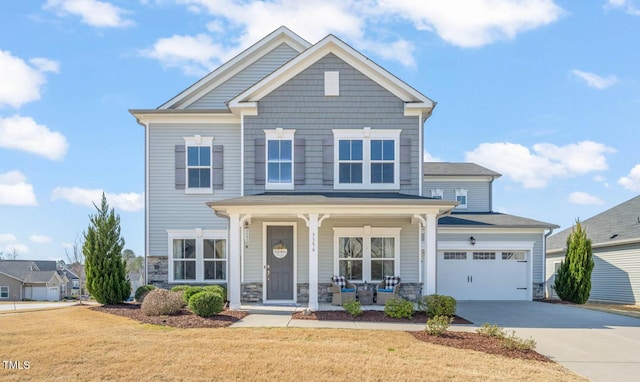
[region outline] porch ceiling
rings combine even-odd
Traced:
[[[428,214],[435,214],[440,215],[448,213],[456,206],[457,202],[396,193],[266,193],[262,194],[247,196],[206,203],[218,215],[227,216],[231,213],[274,216],[276,215],[285,216],[303,214],[328,214],[334,216],[410,216]]]

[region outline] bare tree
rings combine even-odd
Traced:
[[[13,247],[8,253],[3,253],[5,252],[0,251],[0,260],[15,260],[19,259],[20,255],[19,251],[17,248]]]
[[[67,268],[71,270],[75,274],[79,277],[79,283],[80,281],[79,290],[79,301],[82,305],[82,297],[84,293],[85,280],[84,267],[84,255],[82,250],[84,243],[82,235],[78,234],[73,242],[65,248],[65,252],[67,259]]]

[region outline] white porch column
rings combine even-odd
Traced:
[[[319,306],[318,299],[318,229],[319,225],[318,220],[318,214],[310,214],[307,223],[309,230],[309,303],[308,308],[311,310],[318,310]]]
[[[423,288],[423,295],[433,294],[436,293],[436,276],[437,240],[437,214],[434,213],[425,215],[425,243],[424,247],[425,251],[425,268],[424,272],[425,278],[424,282],[425,288]]]
[[[227,277],[228,285],[229,310],[239,310],[241,306],[241,281],[240,258],[241,247],[240,238],[240,214],[230,214],[229,217],[229,272]]]

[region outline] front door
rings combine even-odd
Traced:
[[[293,226],[267,226],[266,233],[266,281],[266,300],[281,300],[294,301],[294,241]]]

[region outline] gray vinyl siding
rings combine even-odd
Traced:
[[[418,229],[417,224],[408,224],[406,219],[377,219],[347,218],[335,219],[327,218],[319,229],[318,236],[318,283],[328,283],[334,274],[334,227],[362,227],[366,225],[373,227],[401,227],[400,238],[400,275],[403,282],[417,282],[419,278]],[[250,227],[250,240],[249,247],[245,248],[244,267],[244,283],[262,282],[264,257],[263,246],[263,222],[297,222],[297,277],[298,283],[308,283],[309,278],[308,239],[308,229],[304,221],[299,219],[259,219],[253,218]]]
[[[423,186],[423,195],[430,198],[432,189],[443,189],[443,199],[448,200],[456,200],[455,189],[468,189],[467,200],[467,209],[455,209],[466,212],[489,212],[491,207],[491,185],[490,181],[484,182],[444,181],[424,181]]]
[[[323,139],[328,138],[333,139],[332,129],[360,129],[367,127],[374,129],[402,129],[401,138],[408,138],[411,142],[411,184],[400,185],[400,192],[417,195],[419,191],[420,172],[419,165],[420,151],[419,136],[419,117],[404,117],[404,102],[332,54],[329,54],[260,100],[258,104],[258,116],[245,116],[245,195],[264,193],[264,185],[255,185],[254,143],[256,138],[264,139],[263,129],[296,129],[295,138],[304,138],[306,143],[305,185],[295,185],[295,191],[316,192],[325,192],[333,190],[333,185],[323,185]],[[324,71],[340,71],[340,96],[332,97],[324,96]],[[401,153],[395,153],[399,161]]]
[[[227,230],[228,220],[217,216],[204,203],[240,196],[240,130],[239,125],[229,124],[152,124],[149,128],[149,159],[148,163],[149,179],[148,195],[149,203],[147,207],[149,216],[149,242],[148,255],[153,256],[167,256],[167,230],[187,229],[191,230],[197,228]],[[185,194],[185,190],[175,189],[175,160],[174,155],[175,145],[184,144],[184,137],[193,136],[197,134],[203,136],[214,136],[213,144],[224,146],[224,189],[214,190],[213,194]]]
[[[555,254],[553,255],[547,255],[546,260],[546,264],[545,268],[546,272],[546,293],[547,297],[552,298],[557,298],[557,296],[552,288],[554,284],[555,276],[555,263],[563,260],[565,254]]]
[[[507,232],[499,233],[483,233],[473,232],[473,235],[477,242],[487,241],[496,242],[534,242],[532,258],[533,258],[533,278],[532,283],[540,283],[544,282],[543,271],[545,264],[543,264],[543,233],[511,233]],[[438,233],[438,242],[453,241],[463,241],[468,242],[470,234],[467,232],[465,233]],[[511,248],[494,248],[498,250],[502,249],[507,250]]]
[[[283,43],[231,78],[224,82],[189,106],[188,109],[227,109],[226,101],[227,102],[290,60],[299,53],[288,45]]]
[[[0,298],[0,301],[12,301],[16,300],[19,301],[24,297],[21,292],[21,288],[22,284],[21,282],[13,278],[7,276],[3,274],[0,274],[0,286],[5,287],[9,287],[9,298]]]
[[[606,301],[633,304],[637,304],[640,300],[640,245],[631,245],[602,248],[597,248],[593,250],[594,267],[591,278],[592,282],[592,287],[589,301]],[[547,270],[549,277],[553,272],[553,261],[559,261],[564,259],[564,252],[558,255],[547,257]]]

